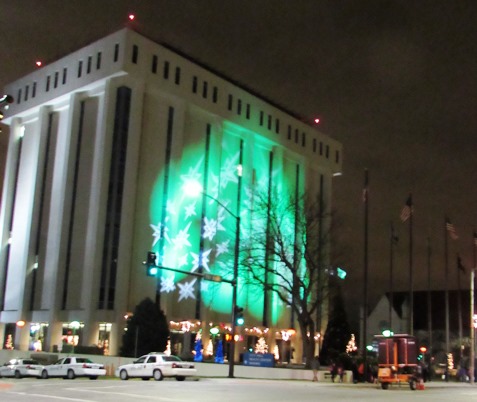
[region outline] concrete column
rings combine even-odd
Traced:
[[[56,345],[58,349],[61,349],[62,343],[62,322],[55,321],[49,325],[47,333],[46,341],[44,346],[44,350],[47,351],[53,352],[54,345]]]
[[[30,333],[30,327],[29,323],[24,323],[26,324],[22,327],[16,326],[14,344],[15,349],[22,351],[28,351],[29,349]]]

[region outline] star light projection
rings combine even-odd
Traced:
[[[211,137],[211,152],[205,152],[202,143],[184,149],[180,161],[173,161],[168,172],[161,172],[153,188],[152,197],[150,201],[152,248],[161,258],[157,258],[164,267],[178,269],[182,272],[161,271],[160,292],[170,294],[178,303],[196,299],[198,280],[184,272],[196,273],[201,269],[205,273],[217,274],[227,279],[232,279],[233,273],[236,232],[237,191],[239,182],[240,137],[224,133],[220,144]],[[240,243],[246,246],[251,240],[251,229],[256,233],[266,233],[266,221],[257,222],[257,216],[251,222],[255,196],[253,188],[266,189],[269,185],[283,197],[294,191],[297,164],[290,159],[274,162],[272,170],[270,160],[271,148],[251,145],[249,151],[253,160],[242,182],[240,212]],[[201,302],[213,311],[229,313],[232,296],[232,287],[227,283],[220,283],[201,280],[200,284]],[[263,311],[263,288],[249,286],[239,281],[238,294],[239,302],[248,306],[248,314],[261,318]],[[272,322],[278,320],[285,310],[283,303],[276,295],[270,295]],[[205,187],[201,196],[192,198],[184,190],[191,183]],[[286,221],[288,227],[282,229],[289,232],[294,226],[292,213],[291,220]],[[286,272],[276,280],[281,281],[288,276]],[[265,252],[256,250],[259,254]]]

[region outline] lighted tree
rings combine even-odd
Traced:
[[[298,323],[302,337],[303,349],[307,367],[309,368],[315,353],[315,336],[320,327],[320,322],[322,303],[327,297],[330,262],[329,246],[331,231],[331,214],[318,195],[315,200],[305,197],[288,197],[281,191],[264,193],[257,192],[253,197],[253,204],[250,208],[251,222],[251,231],[241,250],[241,268],[245,271],[241,276],[242,280],[261,289],[267,299],[273,292],[284,305],[292,309]],[[268,324],[264,316],[264,326]]]
[[[351,337],[346,347],[346,353],[350,354],[356,352],[357,350],[357,348],[355,336],[354,334],[351,334]]]
[[[255,353],[263,354],[268,353],[268,346],[264,337],[260,337],[258,341],[255,346]]]
[[[206,355],[211,356],[213,356],[214,351],[213,348],[213,344],[212,340],[209,340],[209,341],[206,348]]]
[[[203,360],[203,346],[200,332],[198,332],[196,338],[196,340],[194,350],[195,352],[194,357],[194,361],[198,362],[202,362]]]
[[[278,345],[276,345],[274,346],[274,350],[273,352],[275,360],[279,360],[280,357],[279,353],[279,349]]]
[[[220,340],[217,345],[216,351],[215,362],[218,363],[224,363],[224,357],[223,344],[222,340]]]

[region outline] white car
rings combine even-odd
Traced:
[[[61,359],[52,365],[44,366],[41,372],[41,378],[46,379],[50,377],[61,377],[67,379],[73,379],[77,377],[88,377],[93,380],[97,379],[100,376],[107,374],[103,364],[93,363],[89,358],[69,356]]]
[[[119,366],[114,374],[122,380],[126,380],[129,378],[141,378],[145,380],[153,378],[157,381],[161,381],[165,377],[175,377],[177,381],[183,381],[188,376],[194,376],[198,373],[193,363],[184,361],[178,357],[173,355],[167,355],[163,353],[149,353],[149,354],[142,356],[132,363]]]
[[[28,377],[40,377],[43,366],[39,364],[36,360],[32,359],[24,359],[20,358],[18,359],[12,359],[0,367],[0,377],[13,377],[17,378]]]

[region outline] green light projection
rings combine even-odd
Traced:
[[[205,140],[184,146],[180,160],[172,160],[168,169],[160,172],[152,189],[150,203],[150,230],[152,230],[152,249],[163,257],[162,262],[164,266],[196,273],[199,269],[201,233],[203,249],[201,265],[204,273],[216,274],[228,279],[233,279],[233,267],[236,218],[212,199],[204,197],[192,198],[184,193],[183,186],[191,180],[204,184],[204,192],[217,200],[235,214],[237,210],[237,198],[238,184],[237,169],[239,162],[240,142],[242,138],[233,131],[225,129],[220,137],[212,132],[209,151],[208,168],[208,177],[205,181]],[[242,204],[240,208],[241,224],[241,242],[246,242],[250,230],[265,232],[266,222],[261,225],[251,227],[250,212],[253,207],[252,186],[263,189],[268,187],[270,146],[259,146],[249,138],[245,138],[244,154]],[[173,294],[177,302],[194,301],[198,278],[177,272],[161,270],[160,292]],[[213,311],[229,314],[231,306],[232,288],[229,283],[221,283],[201,280],[201,295],[204,306]],[[238,296],[237,304],[246,306],[247,315],[260,320],[263,314],[263,289],[244,285],[239,277]],[[294,185],[295,175],[291,165],[286,165],[287,161],[277,161],[272,172],[273,190],[287,196],[292,190],[285,176],[290,178]],[[272,323],[276,324],[284,312],[284,306],[276,296],[271,296],[271,309]],[[168,182],[167,199],[164,199],[164,180],[168,172]],[[293,216],[288,219],[287,230],[293,230]],[[202,212],[204,212],[203,226],[201,231]]]

